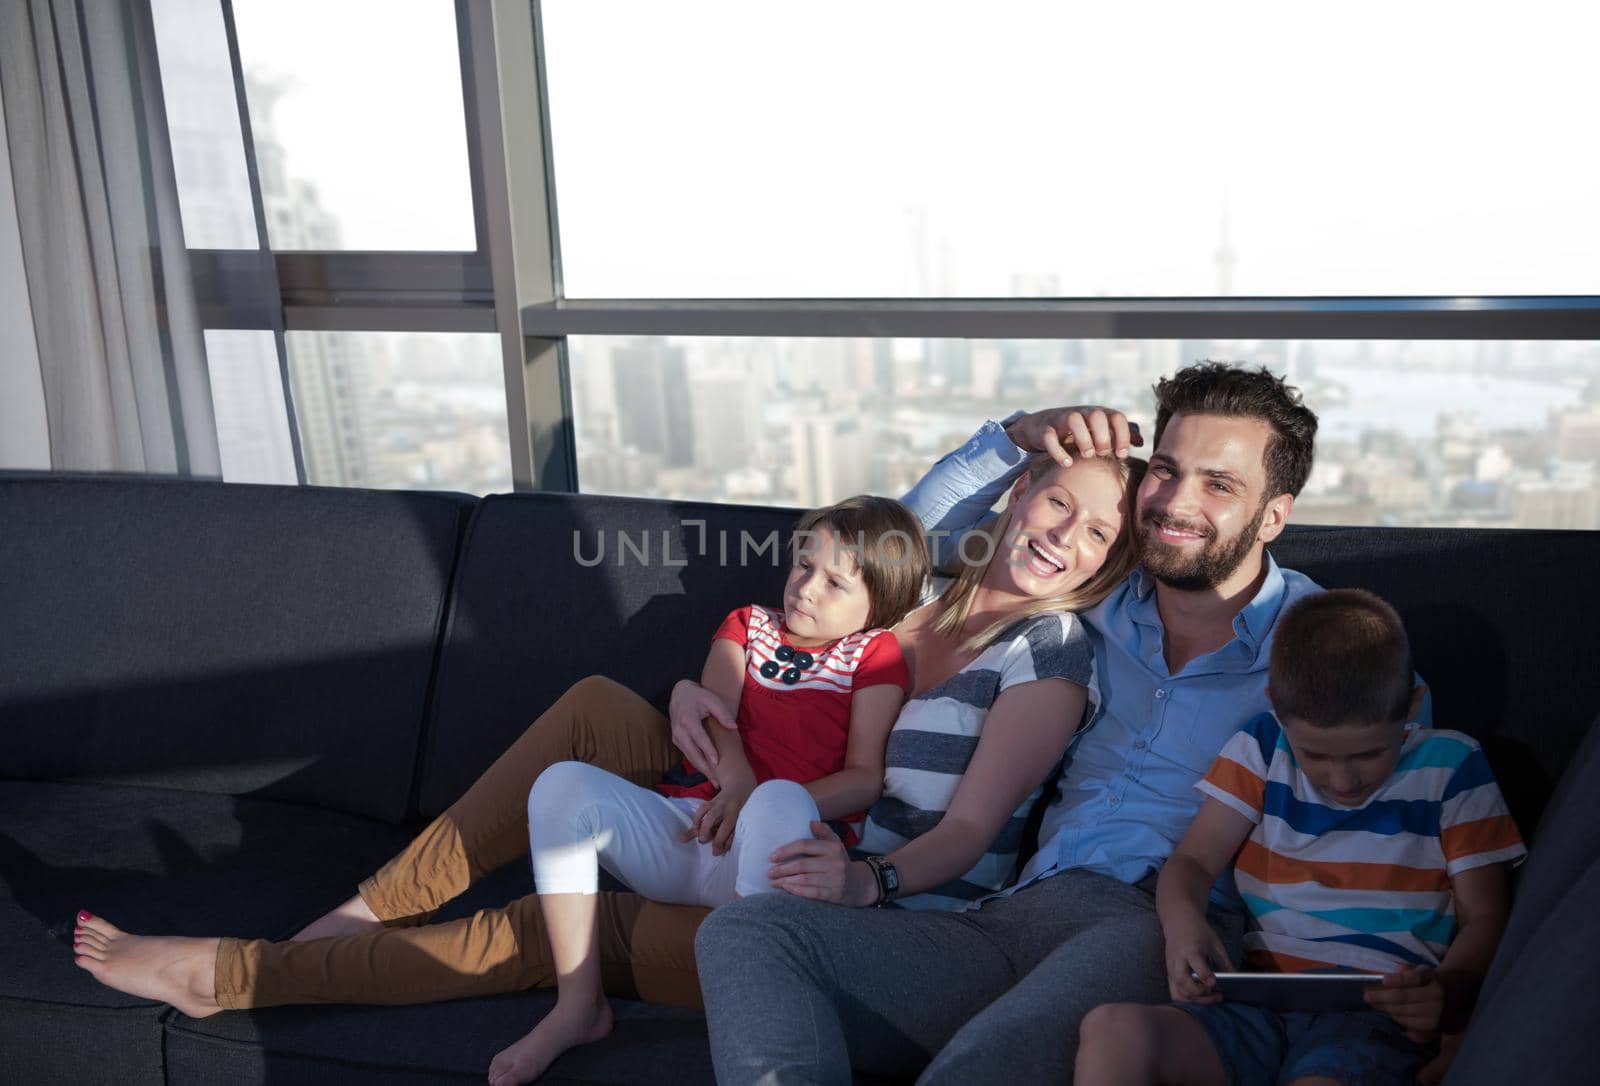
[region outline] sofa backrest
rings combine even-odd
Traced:
[[[420,812],[430,816],[446,808],[570,684],[591,673],[611,677],[664,708],[673,683],[684,677],[698,678],[713,631],[730,610],[754,602],[778,606],[788,562],[787,541],[800,512],[778,509],[555,494],[494,495],[481,501],[468,526],[451,603],[421,771]]]
[[[1600,559],[1600,532],[1473,529],[1338,528],[1292,526],[1272,548],[1279,564],[1305,572],[1325,587],[1365,587],[1383,596],[1399,610],[1411,638],[1417,669],[1432,688],[1434,724],[1467,732],[1483,743],[1513,813],[1525,834],[1532,834],[1552,787],[1569,765],[1600,705],[1600,627],[1588,620],[1600,610],[1600,580],[1589,573]]]
[[[441,620],[460,531],[473,499],[466,496],[237,485],[169,479],[0,475],[0,776],[15,779],[84,779],[232,794],[253,793],[397,821],[405,816]]]

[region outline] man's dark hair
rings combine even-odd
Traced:
[[[1292,718],[1318,727],[1401,722],[1408,718],[1416,682],[1408,639],[1400,618],[1391,605],[1371,592],[1358,589],[1335,589],[1305,597],[1288,608],[1275,627],[1269,666],[1269,687],[1273,706],[1280,718]]]
[[[1269,424],[1273,431],[1266,447],[1267,499],[1285,493],[1298,497],[1312,467],[1314,440],[1318,423],[1316,415],[1304,405],[1299,391],[1263,367],[1255,372],[1226,362],[1206,361],[1190,365],[1153,386],[1158,406],[1155,430],[1156,449],[1168,422],[1174,414],[1202,414],[1259,419]]]

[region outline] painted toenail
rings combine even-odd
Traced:
[[[81,921],[86,921],[92,919],[92,915],[86,911],[80,911],[77,918]]]

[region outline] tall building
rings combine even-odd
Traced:
[[[688,369],[684,348],[659,339],[648,339],[616,349],[612,358],[614,389],[622,443],[644,453],[659,456],[664,468],[689,467],[695,463],[695,444]]]
[[[867,434],[859,418],[815,412],[796,415],[791,423],[791,442],[796,500],[802,507],[815,507],[870,490],[870,448]]]
[[[715,476],[733,472],[750,464],[760,438],[760,402],[749,376],[739,370],[723,369],[709,372],[699,370],[691,377],[689,401],[691,409],[694,465]]]

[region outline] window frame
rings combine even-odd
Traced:
[[[568,299],[564,296],[540,1],[531,0],[454,0],[477,246],[473,252],[273,252],[269,249],[230,0],[222,0],[262,250],[191,250],[197,293],[207,328],[271,328],[277,335],[285,390],[289,389],[284,330],[497,332],[501,337],[515,490],[578,491],[568,340],[572,335],[1025,339],[1145,339],[1600,340],[1600,295],[943,299]],[[291,402],[290,419],[301,481],[304,471]]]

